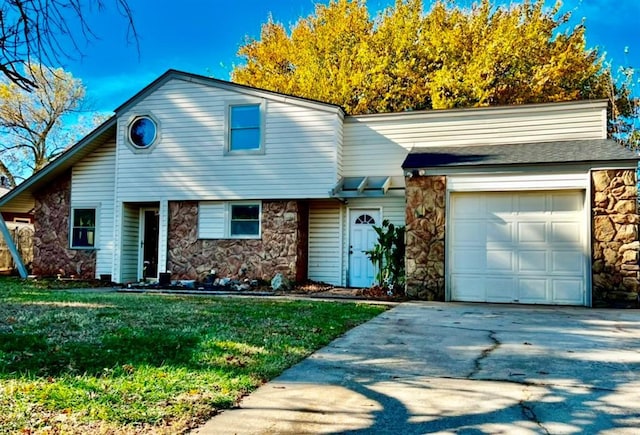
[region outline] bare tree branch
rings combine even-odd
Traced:
[[[99,11],[104,10],[104,0],[6,0],[0,4],[0,73],[24,90],[31,91],[38,85],[21,71],[31,60],[51,65],[61,65],[62,61],[82,54],[79,41],[90,41],[97,38],[87,20],[87,15],[94,7]],[[112,0],[115,4],[116,9],[124,18],[127,24],[127,42],[134,41],[139,52],[138,35],[133,18],[133,13],[127,0]],[[74,34],[79,32],[81,36]]]

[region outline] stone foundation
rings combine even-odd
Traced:
[[[71,173],[67,172],[41,190],[35,193],[33,254],[32,273],[41,276],[55,276],[59,274],[68,277],[74,277],[84,279],[95,279],[96,261],[95,250],[69,249],[69,226],[71,190]]]
[[[445,301],[445,216],[446,178],[442,176],[406,177],[406,295],[416,299]]]
[[[302,201],[262,201],[262,218],[261,239],[198,239],[198,202],[194,201],[169,202],[168,259],[168,270],[171,274],[172,279],[192,279],[203,280],[213,268],[219,277],[259,279],[269,281],[276,273],[281,273],[290,279],[300,282],[306,280],[308,239],[307,235],[308,207],[307,203]]]
[[[593,214],[592,237],[592,273],[592,299],[594,307],[603,306],[629,307],[637,305],[640,288],[639,283],[640,266],[638,265],[640,245],[638,234],[638,225],[640,221],[637,209],[637,183],[635,170],[602,170],[592,172],[592,210]]]

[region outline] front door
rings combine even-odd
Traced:
[[[158,253],[159,231],[159,208],[142,208],[140,211],[140,229],[139,238],[140,242],[139,263],[139,277],[142,279],[156,279],[158,275]]]
[[[380,226],[380,210],[370,209],[372,210],[350,210],[350,217],[349,264],[349,280],[348,285],[351,287],[368,287],[372,286],[375,280],[375,271],[372,263],[365,252],[372,249],[377,241],[377,234],[373,228],[374,225]]]

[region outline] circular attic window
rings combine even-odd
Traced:
[[[146,148],[153,144],[157,136],[157,126],[155,121],[148,116],[141,116],[134,119],[129,128],[129,137],[132,144],[140,148]]]

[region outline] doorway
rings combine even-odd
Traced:
[[[349,264],[349,280],[348,285],[351,287],[371,287],[375,280],[375,276],[376,272],[371,261],[365,252],[373,248],[377,240],[377,234],[373,228],[374,225],[380,225],[380,210],[372,209],[364,210],[350,210]]]
[[[158,275],[159,227],[159,210],[156,206],[152,208],[141,208],[140,211],[139,242],[140,240],[139,253],[138,275],[141,280],[151,279],[156,280]]]

